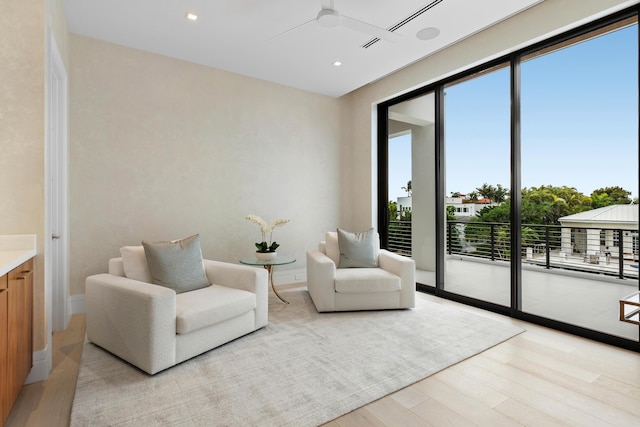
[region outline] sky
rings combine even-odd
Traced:
[[[522,95],[522,186],[531,188],[546,185],[573,187],[588,196],[596,189],[609,186],[619,186],[633,193],[631,197],[638,197],[638,87],[637,24],[558,51],[523,62],[521,67]],[[509,117],[509,68],[504,69],[445,88],[446,195],[456,192],[468,194],[484,183],[510,188]],[[401,188],[411,179],[411,147],[410,134],[389,140],[389,200],[407,195]]]

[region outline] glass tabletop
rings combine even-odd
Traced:
[[[278,255],[275,259],[271,260],[261,260],[256,258],[255,256],[251,256],[240,259],[240,263],[242,264],[258,266],[269,266],[290,264],[295,262],[296,260],[295,258],[288,256],[284,256]]]

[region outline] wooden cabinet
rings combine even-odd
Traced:
[[[9,401],[9,396],[6,390],[6,376],[8,372],[7,348],[8,340],[7,320],[8,318],[8,306],[7,275],[0,276],[0,378],[3,378],[0,381],[0,425],[2,425],[6,419],[10,410],[11,405]]]
[[[0,385],[1,394],[0,399],[1,420],[3,424],[19,394],[32,367],[33,349],[33,258],[14,269],[0,279],[0,284],[6,283],[6,289],[0,289],[0,319],[4,319],[0,324],[1,329],[0,334],[0,378],[6,379]]]

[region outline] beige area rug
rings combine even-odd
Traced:
[[[416,309],[406,310],[334,313],[318,314],[305,288],[281,292],[292,304],[285,306],[270,296],[269,324],[260,330],[155,375],[150,376],[91,343],[85,342],[70,423],[75,426],[313,426],[324,423],[413,383],[499,343],[521,332],[521,328],[418,298]]]

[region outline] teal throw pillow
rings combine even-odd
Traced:
[[[360,232],[350,232],[337,228],[338,244],[340,253],[339,268],[373,268],[378,267],[377,258],[377,252],[374,240],[377,236],[373,228]]]
[[[186,292],[210,286],[204,269],[199,235],[195,234],[182,240],[153,242],[142,241],[149,268],[154,284],[174,289],[176,293]]]

